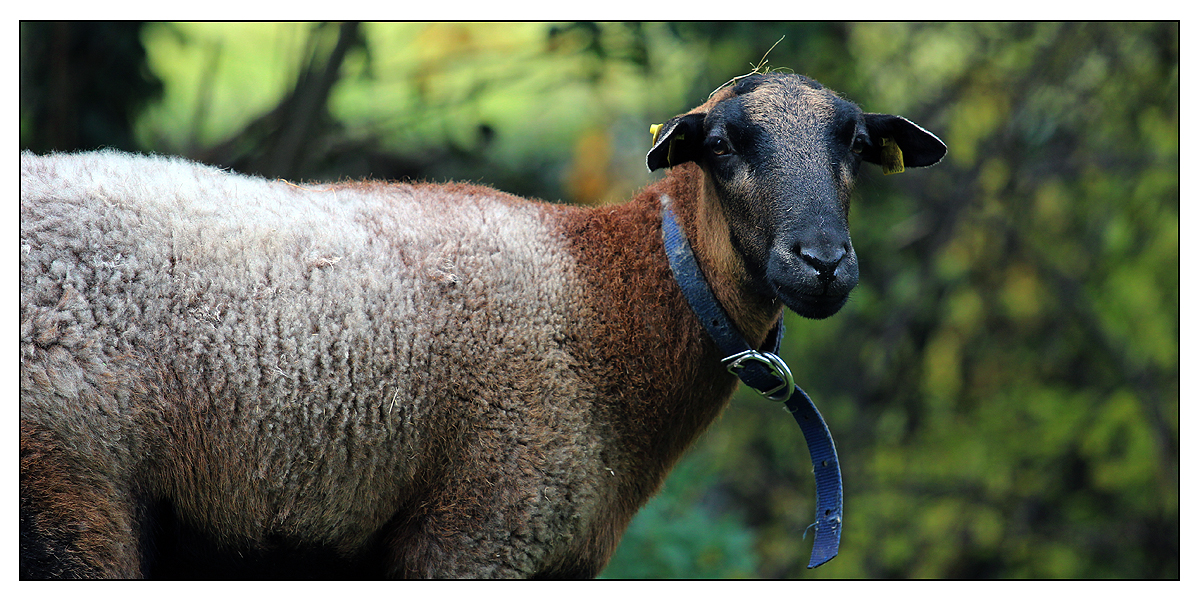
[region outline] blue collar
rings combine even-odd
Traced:
[[[762,349],[754,350],[749,346],[712,293],[695,259],[687,239],[680,229],[669,205],[669,198],[664,196],[662,213],[664,245],[673,274],[691,308],[717,346],[723,365],[743,382],[770,400],[782,402],[800,426],[808,446],[815,476],[817,497],[816,504],[815,539],[808,569],[818,567],[836,556],[840,542],[842,514],[842,485],[840,469],[832,436],[811,399],[795,383],[788,367],[777,354],[783,334],[782,316],[769,334]]]

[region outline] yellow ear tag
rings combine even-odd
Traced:
[[[892,138],[883,138],[882,143],[880,161],[883,173],[886,175],[896,174],[904,172],[904,163],[902,151]]]
[[[663,126],[663,124],[652,124],[650,127],[650,132],[652,136],[652,147],[657,141],[659,133]]]

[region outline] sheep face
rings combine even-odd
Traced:
[[[705,174],[703,202],[715,204],[727,226],[730,246],[740,258],[749,287],[767,298],[778,298],[800,315],[818,320],[838,312],[858,280],[858,262],[848,233],[849,193],[862,160],[882,164],[893,173],[902,166],[926,166],[938,162],[946,151],[939,138],[901,117],[866,113],[809,78],[789,74],[751,75],[716,93],[708,103],[663,125],[647,158],[650,170],[695,161]]]

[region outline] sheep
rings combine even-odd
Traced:
[[[594,577],[603,569],[635,511],[655,493],[672,465],[727,404],[737,383],[680,292],[663,251],[663,209],[673,212],[713,293],[750,345],[761,346],[784,307],[815,320],[837,313],[857,282],[858,266],[848,232],[849,190],[862,160],[893,170],[935,164],[946,151],[938,138],[902,117],[867,113],[806,76],[772,73],[735,78],[697,108],[663,123],[647,156],[647,167],[667,173],[620,206],[587,208],[531,201],[478,185],[359,182],[301,185],[240,175],[176,158],[101,152],[21,156],[20,299],[20,571],[23,578],[431,577],[435,578]]]

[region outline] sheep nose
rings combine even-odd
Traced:
[[[818,279],[823,283],[829,283],[836,278],[835,272],[838,266],[846,256],[848,251],[847,247],[843,245],[826,245],[822,246],[805,246],[800,248],[798,254],[804,261],[816,271]]]

